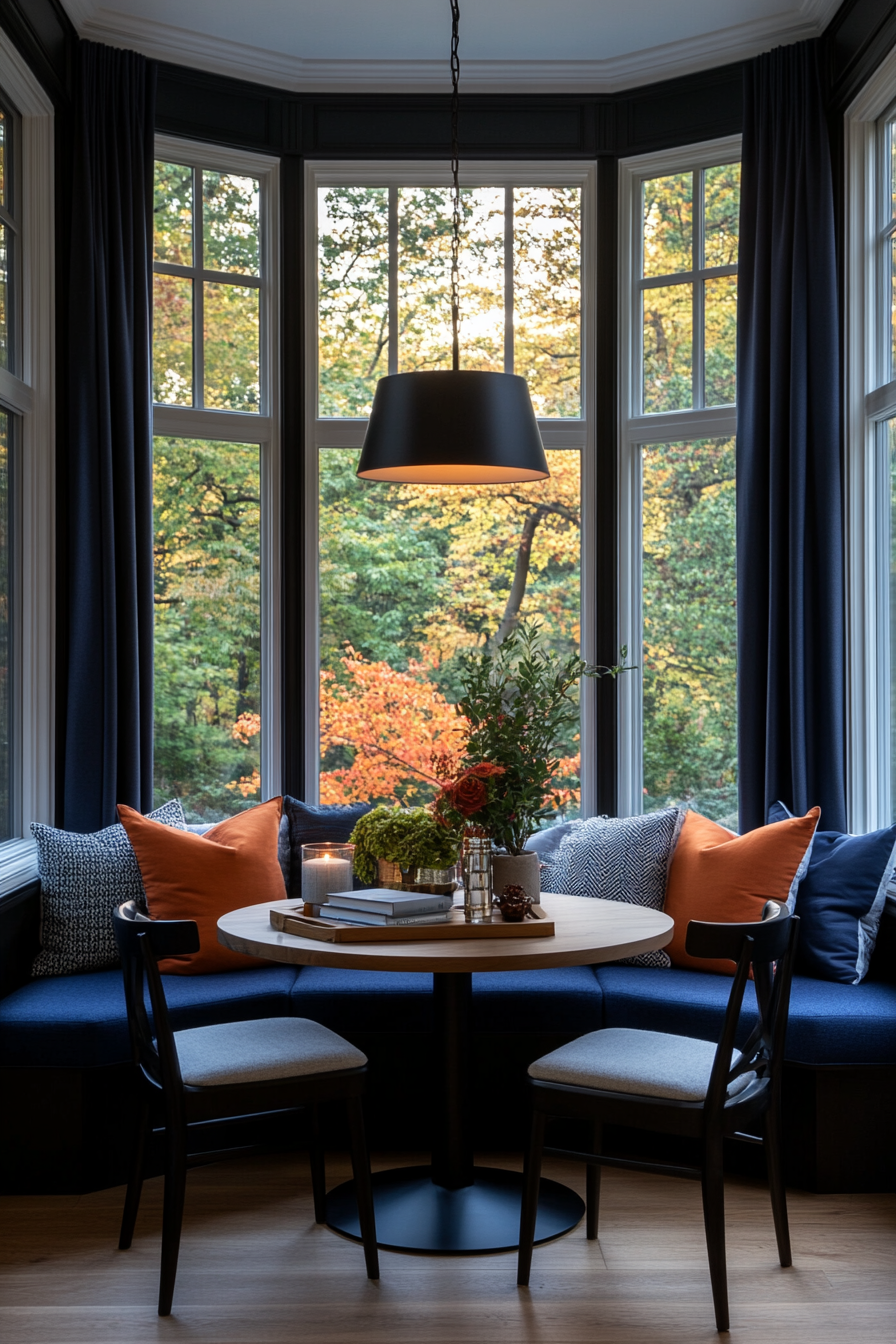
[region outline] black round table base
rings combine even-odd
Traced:
[[[514,1249],[518,1247],[522,1184],[521,1174],[501,1169],[476,1167],[474,1185],[451,1191],[433,1183],[429,1166],[393,1169],[372,1175],[378,1246],[385,1249],[421,1251],[442,1254],[465,1254]],[[584,1201],[573,1191],[557,1182],[541,1179],[535,1241],[544,1242],[571,1230],[581,1219],[585,1211]],[[360,1231],[354,1185],[351,1180],[335,1188],[327,1196],[327,1225],[337,1232],[360,1240]]]

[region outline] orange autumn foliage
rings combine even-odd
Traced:
[[[386,662],[369,662],[349,646],[341,661],[344,671],[341,677],[327,670],[321,672],[320,699],[320,725],[322,757],[333,747],[348,747],[354,754],[352,764],[320,773],[320,802],[327,803],[398,801],[411,806],[429,801],[440,787],[433,773],[433,756],[458,756],[465,740],[466,721],[431,682],[432,664],[409,659],[407,672],[396,671]]]

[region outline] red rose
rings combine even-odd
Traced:
[[[463,815],[468,817],[480,809],[487,801],[487,790],[484,780],[471,773],[461,778],[454,787],[453,794],[453,803],[457,810]]]

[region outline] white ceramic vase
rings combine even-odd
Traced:
[[[496,900],[502,895],[507,885],[518,885],[536,905],[540,900],[540,860],[535,852],[527,852],[520,855],[515,855],[504,853],[492,853],[492,889]]]

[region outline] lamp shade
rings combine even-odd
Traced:
[[[550,476],[539,431],[525,378],[510,374],[468,370],[464,371],[429,371],[389,375],[378,382],[356,475],[366,479],[424,484],[482,484],[540,480]]]

